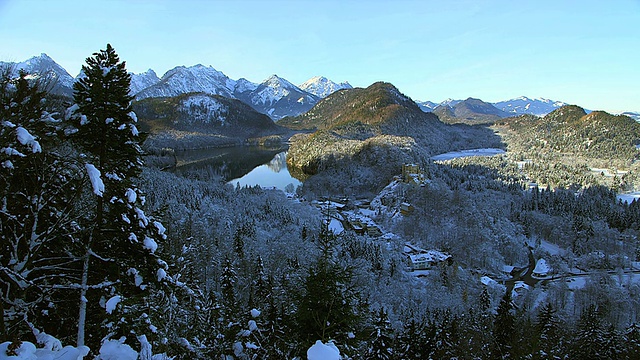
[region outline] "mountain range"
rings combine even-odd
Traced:
[[[274,74],[260,83],[255,83],[243,78],[234,80],[212,67],[199,64],[190,67],[178,66],[168,71],[160,78],[152,69],[142,73],[132,74],[131,87],[131,94],[135,96],[135,100],[141,100],[152,97],[172,97],[187,93],[198,92],[241,100],[260,113],[266,114],[276,121],[288,116],[296,116],[306,112],[322,99],[339,90],[353,88],[348,82],[336,83],[324,77],[316,76],[297,86]],[[494,103],[472,104],[470,98],[466,100],[448,99],[440,103],[428,101],[415,101],[424,112],[433,112],[440,107],[438,113],[443,115],[446,122],[486,122],[501,118],[522,114],[545,115],[566,104],[562,102],[541,98],[532,99],[524,96],[513,99]],[[13,66],[14,70],[24,70],[32,74],[37,74],[51,81],[52,85],[52,92],[66,96],[72,96],[74,77],[47,55],[43,53],[25,61],[16,63],[0,61],[0,66]],[[627,112],[623,114],[638,120],[640,116],[637,112]],[[473,114],[475,110],[480,110],[478,114]]]
[[[520,97],[494,103],[483,103],[484,110],[489,112],[502,118],[516,115],[527,114],[543,116],[559,108],[568,104],[560,101],[556,101],[542,98],[536,98],[534,99],[523,96]],[[417,101],[417,103],[424,112],[434,112],[439,107],[448,107],[454,110],[456,105],[466,100],[445,99],[443,102],[437,103],[430,101]],[[495,107],[495,110],[487,108],[487,104]],[[444,112],[446,110],[440,110]]]
[[[189,66],[178,66],[168,71],[160,78],[152,69],[139,74],[132,74],[131,85],[131,94],[135,96],[135,100],[141,100],[152,97],[172,97],[188,93],[198,92],[213,95],[218,95],[243,101],[259,112],[269,115],[273,120],[278,120],[286,116],[295,116],[305,112],[312,108],[320,99],[337,90],[352,87],[347,82],[336,83],[324,77],[317,76],[310,79],[298,87],[290,82],[276,75],[272,75],[261,83],[255,83],[243,78],[236,80],[230,78],[223,73],[210,66],[199,65]],[[22,70],[50,79],[54,85],[52,91],[57,94],[72,96],[73,90],[74,77],[47,55],[43,53],[22,62],[0,62],[0,67],[11,66],[15,72]]]

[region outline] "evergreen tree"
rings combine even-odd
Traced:
[[[237,280],[237,275],[233,265],[233,263],[229,257],[226,257],[223,263],[222,275],[220,281],[221,288],[222,292],[223,302],[228,311],[232,311],[237,310],[235,287]]]
[[[386,312],[382,307],[376,315],[374,323],[374,330],[370,337],[370,345],[365,359],[375,360],[373,359],[392,359],[396,358],[393,347],[394,346],[393,331]]]
[[[635,323],[626,329],[624,336],[624,355],[623,355],[625,359],[633,360],[640,359],[640,327]]]
[[[515,328],[514,324],[515,322],[513,311],[513,306],[511,296],[511,291],[507,290],[504,295],[498,307],[493,329],[494,345],[493,353],[496,358],[508,359],[512,357],[513,353],[514,334]]]
[[[412,360],[410,359],[417,360],[428,358],[429,355],[433,350],[432,334],[428,334],[428,330],[433,328],[431,324],[426,326],[418,321],[414,318],[412,318],[405,323],[402,333],[398,336],[396,348],[399,356],[403,359]]]
[[[69,291],[76,279],[78,264],[78,249],[75,238],[78,200],[83,179],[67,147],[62,147],[56,135],[60,129],[60,124],[49,111],[49,101],[45,86],[38,80],[28,79],[28,74],[21,71],[16,79],[11,76],[11,68],[0,69],[0,247],[0,307],[2,318],[0,322],[0,339],[21,338],[35,329],[49,333],[66,340],[73,326],[72,309],[77,309],[77,305],[69,303]]]
[[[460,343],[459,319],[456,315],[452,314],[450,310],[447,309],[441,313],[439,321],[435,323],[435,331],[433,335],[434,349],[433,353],[430,357],[434,358],[449,359],[457,356],[458,350]]]
[[[84,240],[85,251],[79,319],[78,345],[84,344],[85,323],[87,318],[87,311],[92,311],[91,319],[96,319],[106,312],[110,315],[101,322],[91,321],[91,333],[97,336],[90,341],[95,346],[106,328],[113,335],[131,337],[135,342],[135,336],[149,333],[154,340],[154,333],[165,327],[161,326],[163,310],[157,308],[164,302],[165,296],[162,291],[165,284],[167,264],[158,258],[158,242],[166,237],[161,223],[146,215],[142,209],[145,200],[144,195],[135,184],[142,168],[140,143],[142,139],[135,125],[137,119],[131,108],[132,98],[129,94],[130,76],[113,48],[108,43],[106,48],[88,58],[82,68],[83,75],[74,85],[74,105],[69,110],[70,120],[76,128],[74,139],[84,154],[86,161],[85,167],[91,181],[93,196],[93,210],[88,212],[83,223],[85,231]]]
[[[622,343],[623,337],[617,330],[614,325],[610,324],[604,331],[603,336],[603,340],[601,352],[605,358],[610,359],[619,359],[623,358],[625,352],[624,347]]]
[[[535,328],[537,337],[537,344],[536,349],[533,355],[534,359],[558,359],[562,358],[563,347],[560,324],[555,314],[555,310],[551,304],[549,303],[543,306],[538,314]]]
[[[319,239],[319,245],[322,252],[319,258],[311,266],[303,284],[303,292],[299,298],[295,315],[299,333],[301,337],[301,344],[311,344],[318,340],[326,341],[333,339],[343,343],[347,341],[349,332],[353,331],[355,326],[360,320],[361,316],[358,311],[359,296],[351,284],[352,278],[352,269],[340,266],[333,258],[333,252],[335,248],[336,236],[327,229],[322,229]]]
[[[221,303],[223,305],[220,309],[220,317],[218,320],[220,324],[222,338],[220,342],[221,350],[223,354],[230,356],[235,353],[242,352],[242,348],[238,349],[238,337],[241,330],[240,318],[238,314],[240,306],[236,301],[237,299],[235,286],[237,282],[237,275],[231,259],[227,256],[224,260],[220,283],[222,299]]]
[[[603,346],[605,342],[605,333],[603,327],[600,313],[595,305],[590,305],[581,315],[578,323],[578,327],[573,340],[571,355],[574,358],[585,359],[585,360],[606,358]]]

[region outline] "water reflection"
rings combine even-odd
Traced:
[[[269,162],[273,157],[279,153],[287,150],[287,146],[274,147],[252,146],[237,146],[231,147],[195,150],[176,152],[176,164],[175,172],[179,174],[207,173],[219,175],[226,181],[244,176],[246,174],[256,167]]]
[[[242,146],[222,148],[176,152],[176,167],[174,171],[178,174],[191,176],[198,174],[197,178],[206,180],[208,175],[221,177],[230,184],[244,186],[251,186],[258,185],[264,187],[275,187],[284,191],[290,183],[294,189],[300,185],[301,181],[291,176],[286,163],[287,147],[285,145],[277,147],[251,146]]]
[[[272,160],[265,164],[258,166],[242,177],[231,180],[229,183],[233,185],[248,186],[258,185],[265,188],[269,188],[274,187],[287,192],[292,192],[297,186],[302,185],[300,181],[292,177],[287,168],[286,159],[287,151],[275,155]]]

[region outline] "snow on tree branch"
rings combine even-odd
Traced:
[[[43,151],[39,143],[34,136],[29,133],[29,131],[22,127],[17,127],[16,132],[17,140],[23,145],[30,147],[33,153],[39,153]]]
[[[92,164],[86,164],[85,167],[89,176],[92,186],[94,194],[98,196],[102,197],[105,189],[104,184],[101,178],[101,174],[99,170]]]

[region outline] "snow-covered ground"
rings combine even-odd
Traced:
[[[337,360],[341,359],[340,353],[337,347],[331,342],[325,344],[318,340],[315,344],[308,349],[307,354],[307,360]]]
[[[328,225],[329,230],[335,234],[338,235],[343,233],[344,232],[344,228],[341,222],[338,220],[334,218],[333,217]]]
[[[632,193],[618,194],[617,196],[618,200],[621,200],[629,204],[635,200],[640,198],[640,193],[638,192],[634,192]]]
[[[561,256],[565,254],[566,251],[557,245],[544,240],[541,240],[539,248],[545,251],[550,255],[554,256],[555,255]]]
[[[434,161],[442,161],[451,160],[457,158],[475,156],[491,156],[503,154],[506,152],[502,149],[494,148],[482,148],[480,149],[476,149],[457,151],[436,155],[431,158]]]

